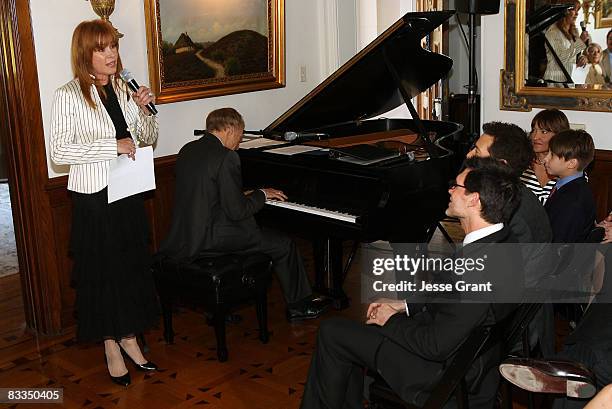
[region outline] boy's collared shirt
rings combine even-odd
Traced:
[[[574,180],[584,176],[584,172],[583,171],[579,171],[574,174],[561,178],[559,178],[554,186],[555,190],[559,190],[561,187],[570,182]]]

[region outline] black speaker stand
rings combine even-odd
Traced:
[[[479,136],[479,126],[476,119],[476,109],[478,109],[477,98],[477,83],[476,60],[476,56],[475,49],[477,36],[476,31],[476,14],[470,12],[469,15],[469,71],[468,94],[468,112],[469,124],[468,135],[470,144],[474,143]]]

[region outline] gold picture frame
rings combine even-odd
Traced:
[[[504,68],[500,73],[500,109],[514,111],[531,111],[533,107],[544,108],[555,108],[566,110],[612,112],[612,89],[586,89],[546,88],[534,87],[525,85],[526,71],[525,67],[526,59],[525,50],[526,0],[505,0],[505,8],[504,51],[505,57]]]
[[[160,104],[283,87],[285,86],[285,53],[284,0],[261,0],[258,8],[254,9],[252,19],[257,19],[257,31],[246,27],[237,29],[229,7],[225,7],[227,13],[223,14],[219,5],[223,0],[212,0],[202,1],[201,8],[208,3],[215,6],[211,17],[204,13],[207,19],[181,19],[181,13],[192,14],[198,10],[178,10],[174,0],[145,0],[145,15],[150,82],[156,97],[156,103]],[[189,22],[189,27],[180,26],[183,20]],[[250,25],[256,21],[244,20]],[[227,34],[223,30],[234,30]],[[192,39],[194,34],[200,37]],[[177,39],[173,38],[180,31]],[[264,7],[266,15],[262,15]]]
[[[607,28],[612,27],[612,0],[596,0],[594,16],[595,16],[595,28]]]

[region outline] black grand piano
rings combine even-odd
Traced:
[[[414,243],[425,242],[428,230],[443,219],[448,200],[448,181],[456,175],[451,147],[458,137],[463,126],[448,122],[420,120],[410,99],[427,89],[448,73],[452,65],[451,58],[422,49],[421,40],[453,15],[455,11],[443,11],[407,14],[265,129],[262,134],[278,141],[279,145],[239,150],[245,187],[272,187],[282,189],[288,196],[288,202],[269,203],[257,216],[260,223],[312,239],[315,244],[316,289],[332,296],[338,309],[349,305],[342,285],[348,266],[343,266],[342,241],[351,240],[355,243],[378,240]],[[412,114],[412,119],[371,119],[397,107],[405,103]],[[293,155],[278,154],[278,148],[288,149],[305,146],[314,150]],[[289,144],[285,139],[294,132],[318,137],[299,137]]]

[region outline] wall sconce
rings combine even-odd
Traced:
[[[591,0],[582,0],[581,5],[582,10],[583,14],[583,20],[586,26],[588,25],[590,20],[590,16],[593,12],[591,10],[592,5],[593,1]]]
[[[112,24],[109,19],[110,15],[113,13],[115,6],[115,0],[90,0],[91,5],[94,12],[102,19],[109,22],[112,26]],[[115,28],[115,30],[119,38],[123,38],[123,34],[121,33]]]
[[[604,2],[608,2],[605,4],[611,4],[610,0],[582,0],[581,6],[584,18],[585,24],[588,25],[589,23],[590,17],[592,14],[595,18],[595,28],[609,27],[609,25],[600,25],[599,19],[601,19],[600,15],[598,19],[598,14],[601,14],[605,7]]]

